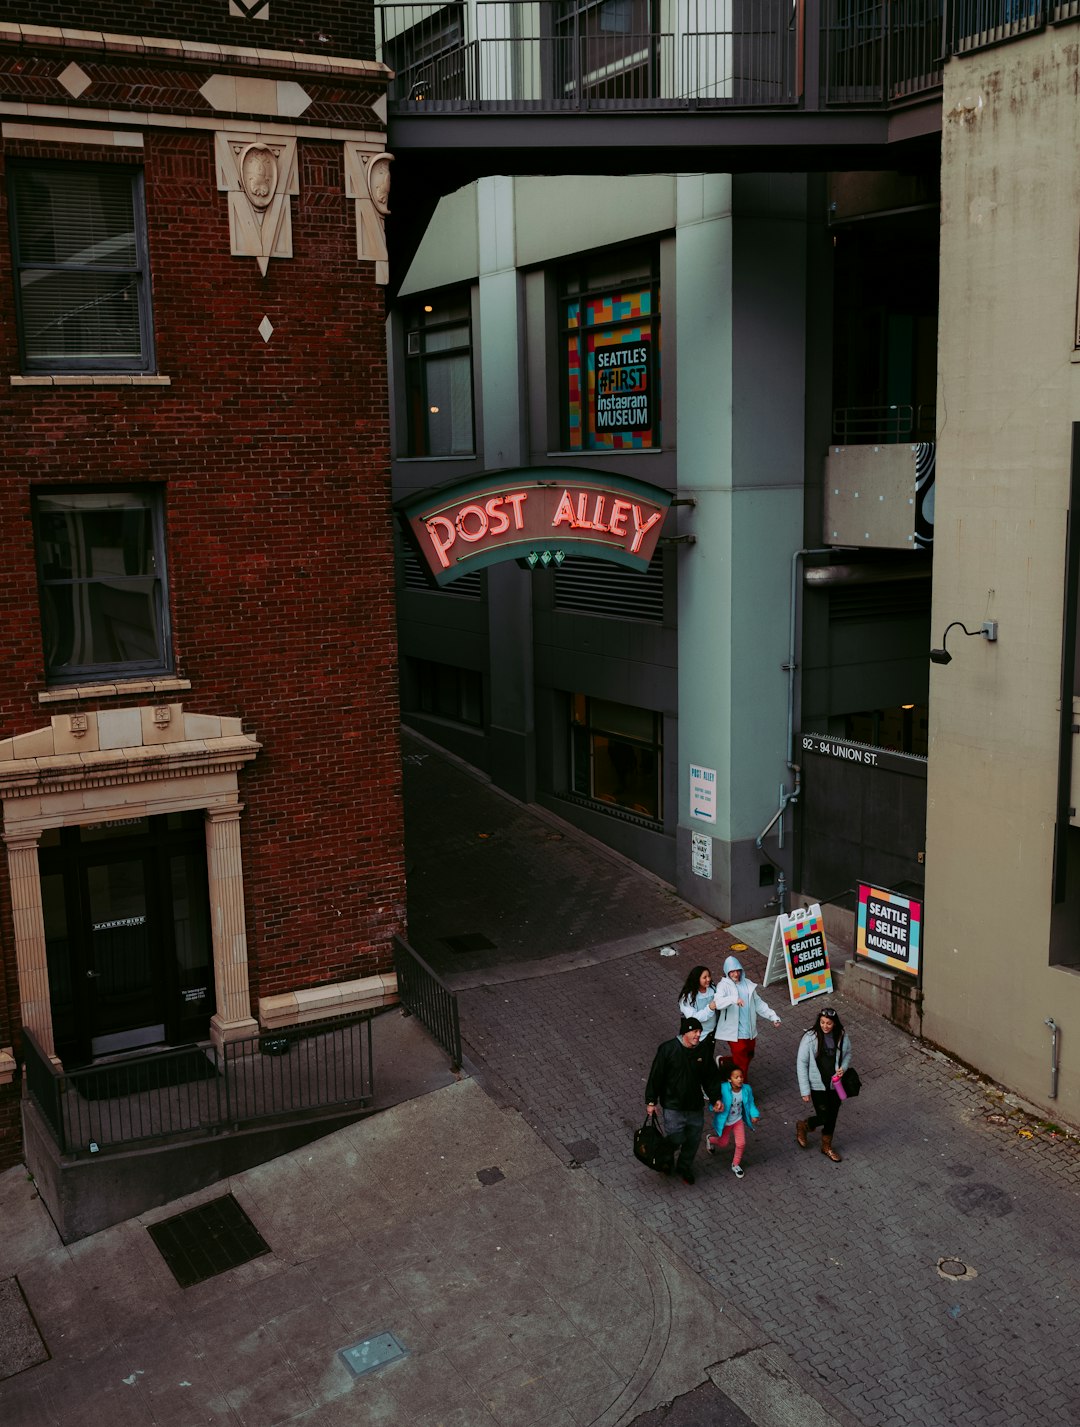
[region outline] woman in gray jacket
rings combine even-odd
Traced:
[[[832,1148],[832,1139],[841,1102],[834,1085],[851,1063],[851,1043],[835,1010],[828,1007],[820,1011],[813,1027],[802,1036],[797,1053],[797,1072],[800,1091],[804,1102],[813,1102],[814,1114],[806,1120],[799,1120],[796,1125],[796,1139],[801,1148],[808,1148],[807,1134],[820,1125],[822,1131],[821,1152],[833,1161],[840,1162],[842,1157]]]

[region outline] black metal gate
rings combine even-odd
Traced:
[[[796,884],[803,893],[833,902],[862,880],[918,895],[925,881],[926,759],[814,734],[803,734],[798,741],[802,773],[798,843],[800,863]]]

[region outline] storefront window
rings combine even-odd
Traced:
[[[563,382],[562,441],[565,450],[650,450],[660,445],[660,339],[658,270],[655,255],[643,254],[591,259],[564,276],[562,302],[564,357]]]
[[[480,728],[483,722],[482,678],[478,671],[424,660],[410,660],[415,690],[417,711],[452,722]]]
[[[656,821],[661,821],[662,720],[660,715],[651,711],[574,694],[571,701],[572,776],[574,793]]]

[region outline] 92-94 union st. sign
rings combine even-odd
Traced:
[[[558,565],[569,553],[606,559],[644,572],[650,564],[672,496],[662,489],[621,475],[600,475],[571,468],[545,467],[493,472],[422,493],[397,503],[399,518],[436,584],[445,586],[466,571],[514,558],[528,567]]]

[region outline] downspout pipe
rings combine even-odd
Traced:
[[[776,824],[780,822],[779,845],[783,846],[783,817],[788,807],[797,801],[801,791],[801,765],[794,761],[794,747],[795,678],[798,667],[797,654],[799,595],[799,574],[801,561],[808,556],[832,555],[835,547],[806,547],[793,552],[791,567],[789,605],[789,641],[787,662],[782,666],[788,675],[787,712],[787,742],[786,771],[794,775],[794,786],[790,789],[782,788],[778,809],[755,840],[757,850],[764,852],[763,841]]]

